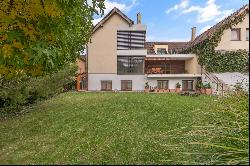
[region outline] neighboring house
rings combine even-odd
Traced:
[[[189,47],[191,47],[203,41],[214,34],[219,28],[225,24],[226,24],[231,20],[233,20],[243,12],[247,13],[243,21],[231,27],[231,29],[227,29],[224,31],[220,41],[215,49],[217,51],[235,51],[240,49],[249,51],[249,5],[247,4],[232,14],[203,33],[197,37],[196,37],[194,41],[190,43]],[[219,90],[223,92],[223,88],[228,90],[232,89],[234,85],[238,82],[243,82],[243,87],[248,90],[249,80],[249,74],[247,73],[231,72],[233,73],[211,73],[204,71],[202,73],[202,81],[204,82],[208,82],[212,83],[214,91],[220,93]]]
[[[91,40],[87,47],[88,90],[93,91],[144,91],[146,82],[152,87],[157,87],[160,89],[175,89],[177,83],[180,83],[183,91],[188,91],[195,90],[196,80],[201,78],[201,72],[200,67],[197,62],[197,57],[193,54],[179,54],[178,52],[189,43],[181,42],[150,42],[146,43],[146,26],[141,24],[141,16],[139,12],[137,15],[137,22],[136,24],[118,9],[115,8],[107,14],[94,28]]]
[[[83,90],[87,90],[87,80],[86,65],[86,59],[83,57],[81,57],[76,60],[76,61],[78,69],[77,72],[77,79],[76,77],[77,82],[76,87],[78,91]]]

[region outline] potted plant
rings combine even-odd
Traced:
[[[206,85],[202,83],[201,82],[200,89],[201,94],[205,94],[206,92],[205,87],[206,89]]]
[[[197,81],[196,87],[196,91],[201,93],[201,89],[203,88],[203,85],[201,81],[199,81],[198,83]]]
[[[179,82],[176,84],[176,91],[178,94],[181,90],[180,91],[181,85]]]
[[[207,95],[211,95],[212,93],[212,87],[210,83],[209,83],[205,85],[205,92]]]
[[[145,90],[143,91],[148,92],[150,91],[148,82],[146,82],[145,85]]]

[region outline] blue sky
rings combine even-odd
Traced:
[[[130,18],[136,22],[136,13],[141,11],[142,17],[142,23],[147,25],[147,41],[186,41],[190,40],[192,27],[197,27],[197,35],[204,31],[215,24],[223,18],[227,16],[249,2],[248,0],[105,0],[106,7],[105,12],[106,15],[114,6],[118,8],[122,11]],[[95,16],[94,24],[102,19],[96,16]]]

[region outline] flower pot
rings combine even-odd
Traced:
[[[164,92],[164,89],[159,89],[159,92]]]
[[[175,92],[175,89],[171,89],[169,90],[171,93]]]
[[[144,92],[148,93],[150,90],[149,89],[145,89]]]
[[[205,92],[207,95],[211,95],[212,93],[212,89],[211,88],[207,89],[206,87]]]
[[[181,89],[180,91],[180,88],[176,88],[176,93],[180,93]]]
[[[169,89],[164,89],[163,91],[165,92],[169,92]]]
[[[204,94],[206,93],[206,89],[202,88],[201,87],[200,91],[203,95]]]

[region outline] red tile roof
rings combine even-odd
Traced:
[[[177,53],[181,52],[184,49],[188,46],[189,42],[146,42],[145,46],[148,52],[148,53],[152,53],[156,52],[154,50],[154,45],[168,45],[168,50],[166,51],[171,52],[171,50]]]

